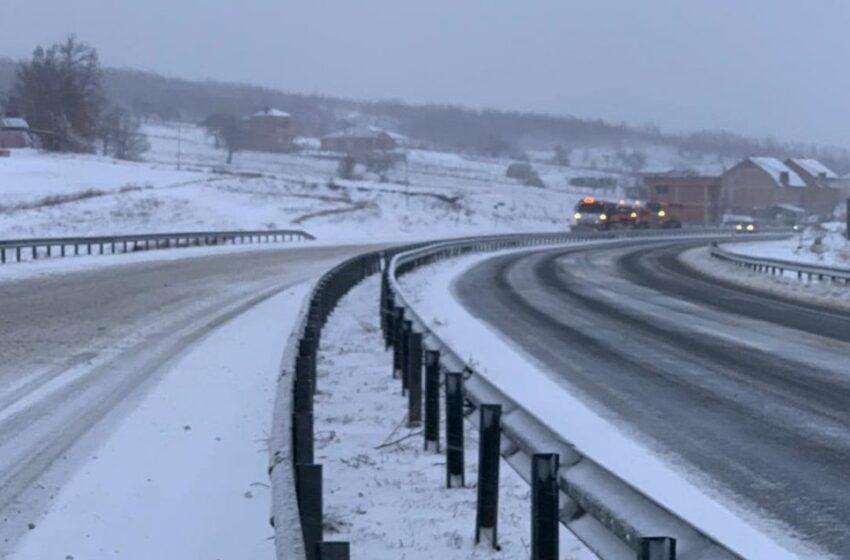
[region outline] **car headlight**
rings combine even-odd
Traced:
[[[746,227],[747,231],[754,231],[755,228],[754,225],[750,224]]]
[[[661,210],[656,214],[660,217],[664,217],[666,216],[666,212],[665,210]]]
[[[581,217],[582,216],[581,213],[575,213],[574,215],[574,219],[577,220],[579,220]]]
[[[743,226],[741,224],[737,224],[735,227],[736,230],[739,231],[743,230]]]
[[[603,221],[607,220],[608,216],[605,214],[600,214],[599,219]]]
[[[637,214],[636,212],[632,212],[630,215],[631,218],[637,218]]]

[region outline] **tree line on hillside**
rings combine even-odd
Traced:
[[[564,154],[591,146],[609,146],[618,153],[633,154],[642,146],[668,146],[686,157],[718,157],[728,161],[752,155],[772,155],[778,157],[817,157],[840,172],[850,171],[850,153],[845,149],[746,137],[722,131],[671,134],[651,125],[638,127],[573,117],[511,111],[479,110],[449,105],[411,105],[398,101],[366,101],[284,92],[257,86],[206,81],[196,82],[132,70],[100,68],[94,49],[72,38],[48,49],[37,49],[31,59],[17,63],[0,58],[0,91],[9,91],[17,99],[23,100],[43,93],[35,78],[22,82],[22,71],[35,67],[34,77],[44,71],[59,83],[75,83],[88,89],[84,112],[93,114],[80,120],[73,107],[55,108],[74,98],[61,95],[41,101],[36,114],[25,107],[21,111],[55,135],[48,146],[57,149],[93,149],[98,129],[103,136],[113,132],[125,139],[138,139],[138,119],[180,120],[200,123],[213,116],[216,137],[227,147],[227,139],[238,133],[224,120],[235,119],[264,107],[276,107],[292,113],[298,135],[317,137],[349,127],[352,117],[409,136],[420,146],[487,156],[521,158],[526,150],[551,150],[557,145],[556,160],[571,161]],[[106,138],[100,147],[120,153],[127,141]],[[64,82],[61,77],[70,59],[76,80]],[[640,155],[632,155],[623,166],[633,169],[641,168]],[[129,157],[137,157],[144,143],[129,147]],[[122,117],[117,119],[114,111],[121,111]],[[83,135],[76,138],[70,131]]]
[[[39,137],[44,148],[52,151],[75,152],[93,152],[99,146],[103,154],[122,159],[138,159],[149,147],[146,137],[140,131],[140,119],[119,106],[109,104],[103,90],[103,72],[96,49],[71,36],[63,41],[46,48],[38,45],[30,58],[19,62],[14,69],[4,105],[6,116],[21,116],[28,122],[32,131]]]

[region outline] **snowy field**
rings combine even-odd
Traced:
[[[338,162],[321,153],[278,154],[239,152],[228,166],[225,151],[216,149],[204,130],[193,125],[149,124],[144,127],[152,145],[143,162],[129,163],[94,155],[53,154],[14,149],[10,158],[0,158],[0,181],[6,195],[0,206],[0,236],[8,238],[39,236],[150,232],[207,229],[304,228],[324,239],[401,239],[485,232],[510,232],[564,229],[577,199],[592,192],[585,187],[571,187],[568,180],[575,176],[619,176],[615,174],[534,163],[547,184],[546,188],[527,187],[505,177],[508,160],[463,157],[455,154],[411,150],[407,161],[389,172],[385,183],[373,175],[363,174],[363,180],[346,181],[335,178]],[[619,197],[617,190],[606,194]]]
[[[350,541],[354,560],[421,560],[520,559],[530,555],[530,493],[528,485],[503,461],[501,465],[498,527],[500,552],[484,543],[474,546],[477,467],[477,430],[468,422],[465,436],[467,488],[445,489],[445,455],[424,451],[421,430],[405,428],[406,400],[401,395],[401,380],[391,378],[392,355],[384,350],[378,319],[380,277],[373,276],[357,287],[340,303],[324,332],[320,352],[315,408],[316,456],[324,470],[325,539]],[[595,558],[568,532],[562,528],[561,559],[574,560]]]
[[[571,394],[570,387],[530,356],[477,320],[454,299],[446,296],[456,278],[475,264],[493,255],[475,255],[433,265],[404,276],[401,281],[410,301],[430,324],[432,328],[460,354],[476,364],[476,370],[527,409],[535,411],[537,417],[581,452],[703,530],[746,558],[770,558],[775,560],[819,556],[789,536],[786,529],[753,516],[751,512],[737,511],[721,504],[700,488],[708,487],[692,473],[682,473],[636,441]]]

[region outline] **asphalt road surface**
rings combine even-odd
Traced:
[[[788,301],[712,281],[681,267],[675,256],[696,242],[634,242],[604,247],[576,247],[500,256],[481,262],[458,280],[454,288],[463,306],[547,366],[559,379],[604,415],[686,471],[728,502],[786,527],[796,537],[842,558],[850,558],[850,417],[850,314]]]
[[[370,247],[287,248],[216,254],[185,259],[136,263],[32,279],[0,281],[0,488],[0,557],[4,556],[16,539],[48,505],[53,494],[83,457],[94,450],[111,425],[156,382],[158,372],[192,342],[230,318],[279,291],[315,277],[333,265]]]

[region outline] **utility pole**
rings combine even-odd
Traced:
[[[177,135],[177,171],[181,170],[182,143],[182,123],[178,122]]]
[[[847,239],[850,239],[850,198],[847,198],[846,203],[846,230],[845,235]]]

